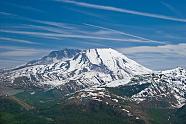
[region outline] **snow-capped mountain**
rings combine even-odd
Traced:
[[[100,88],[91,89],[91,88],[87,89],[82,92],[80,92],[81,96],[77,96],[78,98],[82,97],[86,97],[90,98],[94,100],[103,101],[106,99],[114,99],[111,97],[115,96],[115,101],[124,100],[129,99],[127,100],[133,101],[137,103],[142,105],[143,103],[147,108],[149,104],[151,108],[153,106],[158,107],[179,108],[186,104],[186,70],[182,68],[178,67],[178,68],[171,70],[164,71],[158,72],[154,72],[150,74],[135,75],[129,81],[124,79],[120,80],[116,80],[109,83],[104,87]]]
[[[104,85],[111,82],[111,81],[116,80],[123,79],[128,80],[135,75],[145,74],[151,72],[151,70],[146,68],[132,60],[127,58],[126,56],[120,53],[115,50],[109,48],[107,49],[99,49],[77,50],[67,49],[59,51],[52,51],[49,55],[42,58],[28,63],[24,66],[11,70],[3,74],[2,78],[3,82],[11,82],[11,84],[24,87],[29,87],[30,85],[39,86],[43,86],[45,85],[53,87],[58,86],[68,85],[72,83],[77,86],[83,88],[87,87],[94,86]]]
[[[64,94],[73,93],[79,91],[86,90],[92,88],[96,90],[96,87],[108,88],[111,87],[124,87],[124,89],[129,88],[128,92],[126,96],[128,96],[135,101],[140,102],[154,98],[160,100],[168,101],[172,106],[176,106],[178,107],[184,105],[186,100],[186,70],[181,68],[177,68],[172,70],[162,71],[159,72],[153,71],[143,66],[128,58],[124,55],[110,48],[104,49],[98,48],[100,49],[90,49],[84,50],[70,49],[66,49],[59,51],[54,51],[40,59],[29,62],[22,66],[6,71],[0,72],[0,83],[18,88],[30,88],[34,87],[41,88],[56,88],[61,90]],[[105,92],[108,90],[104,90]]]
[[[160,72],[156,72],[152,74],[137,76],[134,77],[128,85],[132,86],[133,85],[146,85],[146,87],[137,93],[132,96],[135,100],[141,101],[154,98],[160,100],[168,101],[172,106],[179,107],[183,106],[186,102],[186,70],[182,68],[178,67],[178,68],[171,70],[164,71]]]

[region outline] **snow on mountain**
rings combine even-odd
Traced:
[[[126,56],[120,53],[115,50],[109,48],[107,49],[98,49],[78,50],[66,49],[64,50],[51,52],[49,55],[42,58],[38,60],[30,62],[24,66],[12,70],[4,74],[5,79],[2,81],[8,81],[14,84],[18,84],[21,86],[27,86],[27,84],[31,85],[38,86],[48,85],[53,87],[65,85],[69,85],[71,82],[75,85],[80,86],[83,88],[87,87],[104,85],[112,81],[121,79],[128,80],[135,75],[150,73],[152,71],[146,68],[132,60],[127,58]]]
[[[43,64],[50,64],[54,62],[57,62],[67,60],[74,57],[74,56],[78,54],[81,50],[75,49],[62,49],[64,50],[57,51],[53,51],[48,54],[50,55],[45,56],[40,59],[31,61],[26,64],[26,65],[30,65]]]
[[[57,88],[62,90],[65,94],[72,93],[86,89],[95,88],[95,90],[99,87],[117,87],[122,86],[131,88],[135,88],[130,90],[132,94],[131,98],[136,101],[139,102],[146,100],[150,100],[154,98],[160,100],[168,101],[172,106],[180,107],[185,104],[186,100],[186,70],[179,67],[175,69],[171,70],[162,71],[156,72],[146,68],[143,66],[128,58],[124,55],[110,48],[102,48],[97,49],[90,49],[84,50],[70,49],[66,49],[59,51],[54,51],[40,59],[29,62],[25,65],[7,71],[7,70],[0,73],[0,83],[10,86],[21,88],[29,88],[33,87],[46,88]]]
[[[171,70],[164,71],[160,72],[157,72],[151,75],[147,75],[142,77],[140,77],[140,81],[137,82],[137,84],[149,84],[149,86],[140,92],[132,96],[135,99],[139,101],[144,100],[150,98],[158,98],[166,100],[167,99],[169,100],[171,105],[179,108],[179,107],[183,106],[186,102],[186,70],[182,68],[178,67],[178,68]],[[130,85],[132,85],[131,83]]]

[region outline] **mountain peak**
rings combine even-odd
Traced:
[[[185,70],[185,68],[179,66],[175,69],[178,70]]]
[[[48,84],[54,86],[63,84],[69,82],[69,80],[74,80],[78,83],[86,86],[98,84],[107,83],[114,80],[123,79],[129,79],[134,75],[150,73],[151,71],[143,66],[128,58],[124,55],[111,48],[98,48],[94,49],[81,50],[75,49],[65,49],[58,51],[52,51],[46,56],[38,60],[28,62],[28,64],[20,68],[14,69],[11,76],[13,81],[17,80],[17,78],[25,76],[31,82],[36,82],[39,84]]]
[[[83,51],[86,53],[88,54],[86,55],[92,55],[92,57],[95,56],[103,58],[107,58],[110,59],[115,57],[115,58],[119,57],[120,58],[128,59],[125,55],[121,53],[114,49],[110,48],[97,48],[95,49],[88,49]],[[110,57],[112,58],[109,58]]]
[[[163,74],[167,74],[177,76],[186,76],[186,69],[185,69],[181,67],[177,67],[177,68],[169,70],[163,71],[162,72]]]
[[[51,58],[61,59],[66,58],[71,58],[75,56],[73,55],[75,55],[81,51],[82,50],[76,49],[68,49],[67,48],[57,51],[53,51],[51,52],[46,56],[42,58],[52,57]]]
[[[43,57],[40,59],[31,61],[26,64],[29,65],[35,65],[44,64],[48,64],[58,61],[60,61],[72,58],[80,52],[82,51],[78,49],[68,49],[66,48],[61,50],[55,51],[51,51],[48,55]]]
[[[47,55],[37,60],[34,60],[27,63],[26,65],[38,65],[45,64],[43,65],[49,64],[55,62],[62,61],[66,60],[71,59],[80,53],[86,53],[86,55],[90,55],[89,57],[93,58],[94,56],[96,57],[100,57],[98,56],[102,55],[102,57],[107,57],[107,56],[112,58],[115,57],[121,57],[121,56],[125,58],[126,60],[127,58],[127,57],[115,50],[111,48],[96,48],[80,50],[81,49],[71,49],[65,48],[65,49],[54,51],[52,51]]]
[[[107,53],[111,52],[115,53],[113,52],[118,53],[120,53],[116,50],[111,48],[93,48],[91,49],[86,49],[89,51],[94,51],[92,50],[98,51],[107,52]]]
[[[87,49],[90,50],[97,50],[108,51],[106,52],[111,51],[117,51],[111,48],[93,48],[91,49]]]

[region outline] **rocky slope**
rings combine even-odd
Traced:
[[[143,84],[149,85],[144,89],[142,90],[138,93],[132,96],[134,98],[137,100],[142,101],[146,99],[153,99],[153,98],[164,101],[168,101],[171,105],[178,108],[184,105],[186,100],[186,70],[182,68],[178,67],[178,68],[171,70],[164,71],[160,72],[156,72],[150,75],[145,75],[141,77],[134,78],[134,80],[138,80],[137,83],[138,84]],[[129,84],[131,85],[135,84],[133,83]],[[136,81],[135,83],[136,84]]]

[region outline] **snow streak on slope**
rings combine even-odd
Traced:
[[[122,54],[114,50],[109,48],[110,49],[99,49],[77,50],[61,50],[64,52],[53,52],[41,59],[33,62],[29,62],[26,66],[20,67],[8,72],[8,73],[4,74],[5,79],[4,80],[12,82],[13,84],[18,83],[23,83],[24,85],[28,85],[25,83],[30,82],[32,84],[39,86],[43,85],[58,86],[63,85],[67,83],[72,82],[83,87],[87,87],[104,85],[114,80],[124,79],[128,80],[132,77],[137,74],[144,74],[152,71],[129,59]]]
[[[178,108],[184,105],[186,101],[186,70],[179,67],[180,68],[178,68],[171,70],[159,72],[152,75],[148,75],[141,77],[141,80],[137,83],[140,84],[148,83],[150,84],[149,87],[148,87],[140,92],[132,96],[134,98],[137,100],[144,100],[147,98],[160,98],[165,100],[168,99],[172,105],[173,106],[178,107]]]
[[[179,68],[174,69],[160,72],[154,72],[146,68],[132,60],[128,58],[124,55],[110,48],[104,49],[98,49],[79,50],[71,49],[66,49],[59,51],[52,51],[49,55],[37,60],[29,62],[25,65],[8,71],[4,71],[0,72],[0,83],[4,83],[6,85],[21,88],[30,88],[34,87],[45,88],[57,88],[65,94],[74,93],[77,91],[81,91],[84,89],[88,89],[92,88],[96,90],[99,87],[115,87],[124,86],[124,88],[129,88],[130,93],[127,94],[133,94],[126,97],[131,98],[137,102],[145,100],[150,100],[154,99],[167,101],[173,106],[179,107],[185,104],[186,98],[186,70]]]

